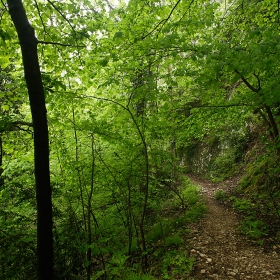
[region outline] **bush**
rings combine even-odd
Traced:
[[[217,190],[214,195],[215,199],[219,201],[224,201],[228,200],[228,194],[222,190]]]
[[[255,239],[259,241],[260,241],[261,238],[267,235],[267,228],[264,222],[260,220],[256,220],[255,217],[251,216],[245,218],[240,227],[239,230],[251,239]]]
[[[247,199],[243,199],[233,198],[234,199],[233,206],[236,209],[240,211],[245,211],[252,210],[253,206],[252,208],[251,202]]]

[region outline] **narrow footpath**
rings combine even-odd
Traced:
[[[233,210],[218,202],[214,198],[215,184],[191,178],[197,185],[201,186],[206,205],[208,211],[203,219],[192,226],[190,236],[191,254],[195,259],[195,264],[193,274],[191,279],[197,280],[202,279],[219,279],[223,280],[232,279],[250,279],[254,280],[269,279],[280,279],[280,257],[276,252],[272,251],[266,253],[262,248],[252,244],[246,240],[246,237],[235,231],[239,224],[239,219],[237,214]]]

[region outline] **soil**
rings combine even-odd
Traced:
[[[204,279],[219,279],[223,280],[232,279],[250,279],[254,280],[265,279],[280,279],[280,255],[274,250],[267,251],[262,247],[251,243],[242,235],[236,230],[240,223],[240,216],[228,205],[224,205],[215,200],[214,194],[219,185],[211,183],[191,177],[192,181],[201,187],[207,210],[206,216],[197,223],[192,226],[190,234],[190,239],[191,249],[190,253],[195,259],[195,263],[191,279],[197,280]],[[236,185],[236,181],[228,181],[223,184],[223,190],[230,192]]]

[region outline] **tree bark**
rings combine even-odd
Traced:
[[[9,11],[17,32],[21,48],[25,77],[27,85],[32,116],[34,135],[34,153],[35,175],[36,189],[37,211],[37,271],[39,280],[53,280],[53,249],[52,226],[52,209],[49,164],[49,148],[48,133],[47,116],[45,102],[44,92],[40,69],[38,60],[37,47],[38,42],[35,36],[34,28],[30,25],[21,0],[7,0]]]

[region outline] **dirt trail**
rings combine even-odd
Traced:
[[[204,218],[197,224],[191,228],[191,255],[195,257],[195,265],[193,275],[193,280],[206,279],[219,279],[223,280],[232,279],[251,279],[255,280],[264,279],[280,279],[280,256],[275,252],[265,253],[262,248],[249,243],[244,236],[240,235],[236,230],[239,223],[239,219],[232,209],[229,209],[215,200],[213,196],[216,187],[211,183],[191,178],[196,184],[202,187],[202,191],[208,211]]]

